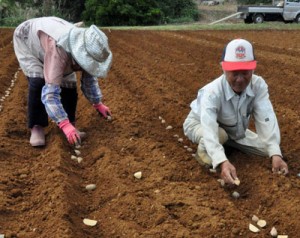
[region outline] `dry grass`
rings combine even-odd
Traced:
[[[233,14],[237,12],[237,5],[233,3],[226,3],[222,5],[208,6],[199,4],[198,7],[200,11],[200,16],[199,23],[210,23],[221,19]],[[227,22],[234,23],[238,23],[242,21],[241,19],[238,19],[234,17],[224,21]]]

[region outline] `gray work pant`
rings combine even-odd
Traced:
[[[246,133],[245,131],[246,137],[239,140],[232,140],[228,139],[228,136],[225,130],[219,127],[219,141],[221,144],[235,148],[245,153],[249,154],[253,154],[261,156],[268,156],[268,153],[264,144],[260,139],[257,134],[247,128]],[[203,136],[204,132],[199,120],[199,116],[191,111],[184,122],[183,126],[184,134],[194,143],[198,144],[198,149],[205,150],[205,147],[203,141]]]

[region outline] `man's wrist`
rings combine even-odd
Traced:
[[[272,155],[271,157],[272,161],[274,159],[282,159],[284,158],[280,155]]]

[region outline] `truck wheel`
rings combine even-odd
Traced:
[[[259,23],[263,23],[264,19],[264,16],[262,14],[258,14],[254,16],[253,17],[253,22],[257,24]]]
[[[297,15],[295,19],[295,23],[298,23],[299,25],[300,21],[300,15]]]

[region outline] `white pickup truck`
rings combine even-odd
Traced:
[[[238,6],[237,11],[239,13],[241,13],[236,17],[243,19],[245,23],[262,23],[265,21],[283,21],[287,23],[292,22],[300,23],[300,0],[284,0],[276,5],[276,6],[271,5],[269,6]]]

